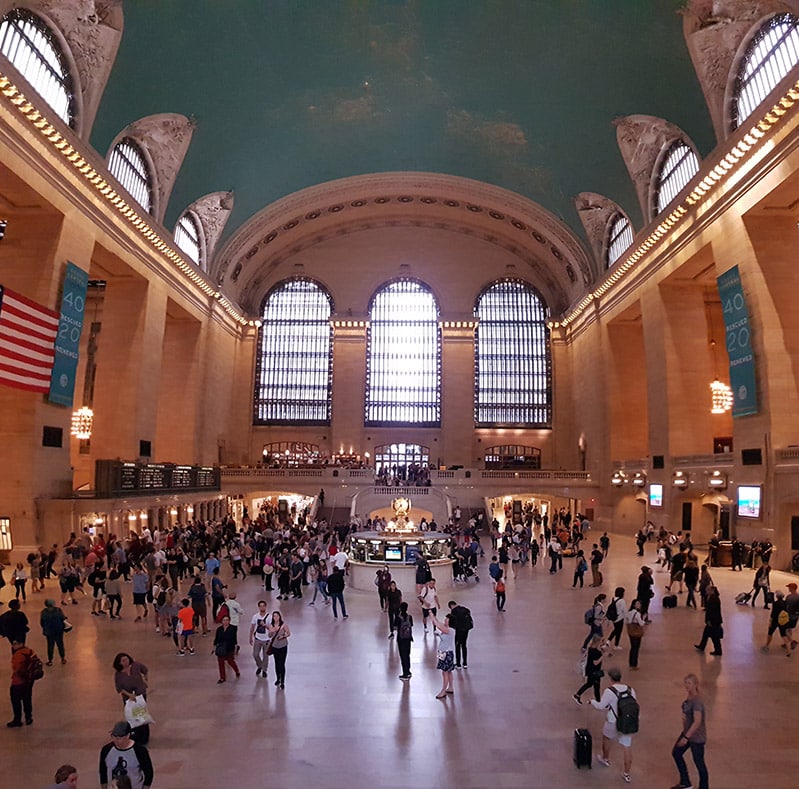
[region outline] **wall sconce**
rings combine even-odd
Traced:
[[[71,419],[71,435],[80,440],[88,440],[91,438],[93,423],[93,410],[87,406],[83,406],[74,412]]]
[[[171,509],[170,507],[170,515],[173,517],[177,516],[178,512],[177,508],[176,507],[172,507]]]
[[[627,480],[626,475],[621,471],[615,471],[611,479],[611,484],[615,486],[621,486],[625,484]]]
[[[135,513],[131,512],[130,512],[128,516],[129,523],[133,523],[136,521],[137,517]]]
[[[675,471],[673,475],[672,481],[672,485],[679,488],[686,487],[688,483],[688,479],[686,475],[683,471]]]
[[[727,475],[718,470],[709,473],[707,481],[708,488],[721,489],[725,489],[727,486]]]
[[[632,485],[638,487],[644,487],[647,483],[647,478],[645,473],[641,472],[636,472],[632,480]]]
[[[712,402],[711,413],[717,415],[726,413],[732,408],[733,400],[733,394],[731,388],[726,384],[716,379],[710,384]]]
[[[148,516],[149,518],[147,511],[141,511],[139,517],[141,521],[146,522],[148,521]]]

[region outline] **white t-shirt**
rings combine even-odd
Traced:
[[[333,566],[338,569],[344,570],[348,557],[347,553],[341,550],[339,550],[333,558]]]
[[[265,612],[263,616],[261,616],[260,611],[254,615],[251,620],[251,626],[255,627],[254,635],[254,639],[258,641],[265,641],[269,640],[267,629],[269,618],[268,612]]]
[[[598,709],[607,709],[607,722],[616,725],[616,717],[618,701],[618,697],[610,688],[606,688],[599,702],[592,699],[591,704]],[[621,693],[629,689],[633,697],[637,698],[635,690],[629,686],[621,683],[614,683],[612,687],[619,693]]]
[[[228,608],[230,619],[230,624],[237,627],[240,622],[240,617],[243,612],[242,606],[234,599],[227,599],[226,604]]]

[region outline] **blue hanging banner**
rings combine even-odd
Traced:
[[[729,358],[730,385],[733,393],[732,417],[758,414],[756,390],[755,359],[751,344],[751,331],[748,312],[742,288],[738,267],[734,266],[716,279],[720,296],[726,332],[726,347]]]
[[[58,332],[55,344],[55,362],[53,367],[48,398],[50,402],[66,406],[72,406],[75,386],[79,346],[83,323],[88,283],[88,273],[68,261],[65,275]]]

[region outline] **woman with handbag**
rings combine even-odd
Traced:
[[[112,664],[115,671],[115,691],[120,694],[124,706],[130,700],[134,701],[140,695],[146,702],[149,676],[147,666],[140,662],[136,661],[127,653],[117,653]],[[149,723],[134,727],[131,737],[138,743],[146,745],[150,736]]]
[[[62,609],[56,606],[54,599],[47,599],[40,616],[40,624],[47,643],[47,666],[53,666],[54,650],[57,646],[62,664],[66,664],[64,641],[64,634],[70,626]]]
[[[276,677],[275,686],[284,689],[285,685],[285,669],[288,645],[288,639],[291,634],[289,629],[283,620],[280,612],[274,611],[271,618],[271,622],[267,627],[270,640],[266,650],[267,655],[273,655]]]
[[[632,603],[626,618],[628,636],[630,641],[629,666],[632,670],[638,670],[638,656],[646,622],[641,611],[641,605],[640,601],[636,599]]]
[[[236,641],[237,632],[230,624],[230,616],[226,614],[221,617],[221,624],[216,630],[213,645],[212,653],[216,655],[218,664],[219,676],[217,684],[225,683],[226,679],[226,663],[234,670],[237,679],[240,677],[240,671],[235,661]]]

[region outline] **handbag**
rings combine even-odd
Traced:
[[[63,622],[63,631],[65,632],[69,632],[73,629],[73,625],[72,624],[69,620],[65,618]]]
[[[266,655],[273,655],[273,643],[279,634],[282,629],[282,625],[275,634],[270,640],[267,646],[266,651]]]
[[[132,728],[154,723],[153,719],[149,712],[146,701],[142,695],[138,695],[133,699],[127,699],[124,706],[125,718]]]
[[[644,627],[640,624],[636,622],[629,622],[628,625],[628,635],[632,638],[639,638],[643,637],[644,633]]]

